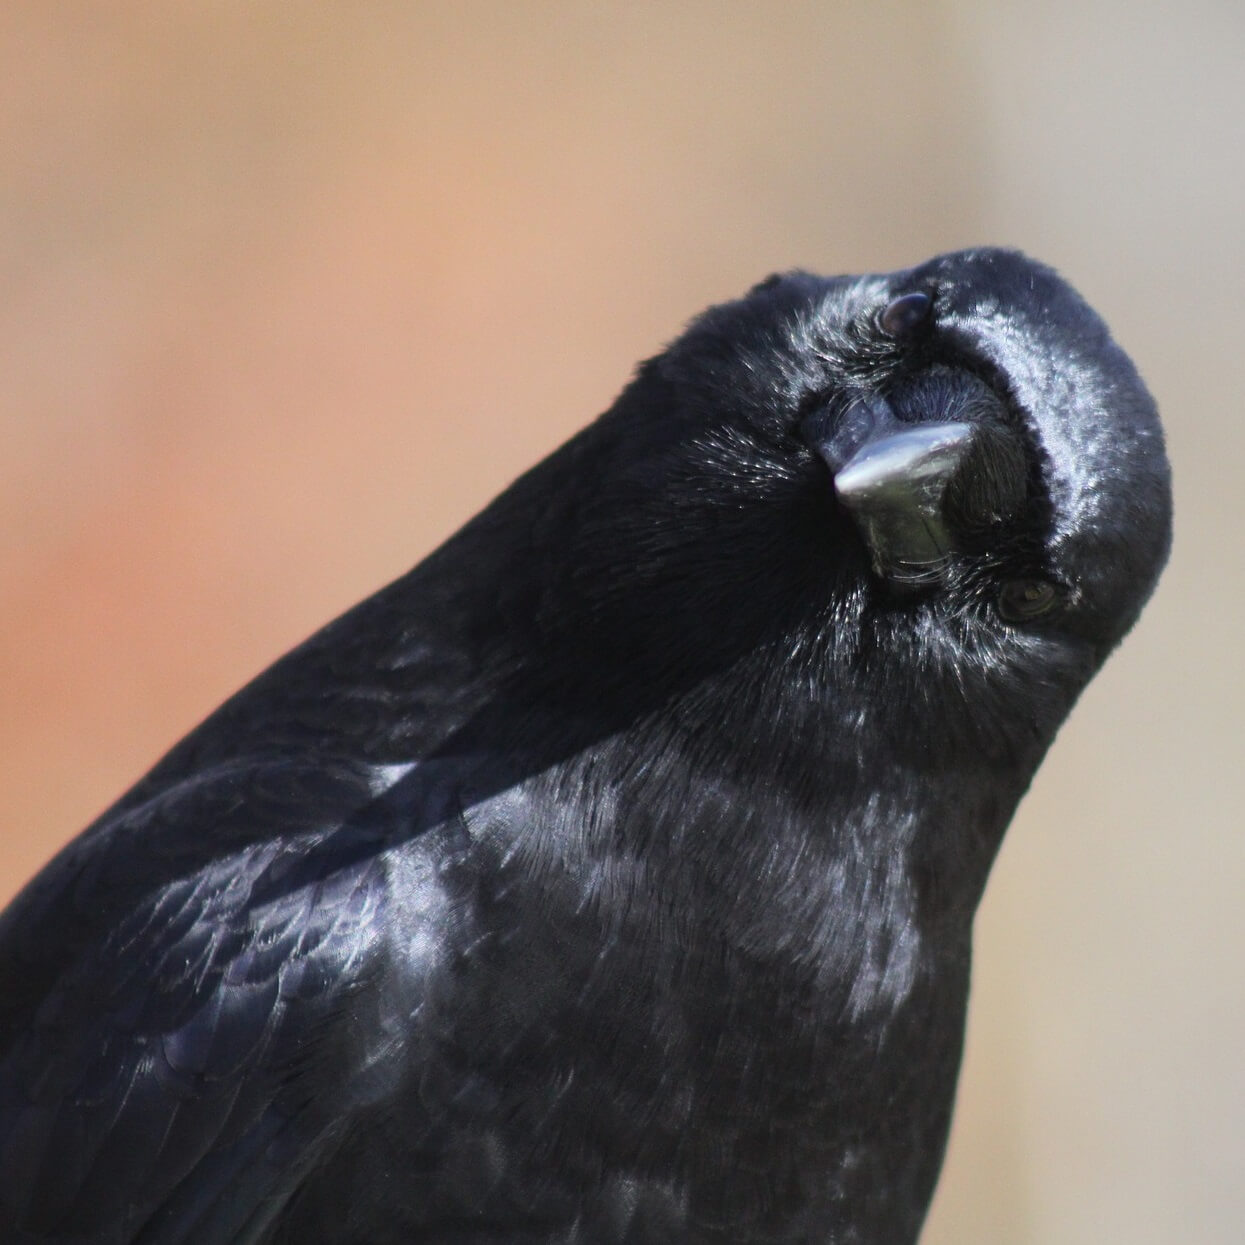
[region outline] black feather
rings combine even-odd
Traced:
[[[1171,535],[1168,468],[1153,402],[1099,320],[1055,274],[1010,251],[946,255],[908,273],[832,280],[790,273],[706,314],[637,376],[610,411],[525,476],[411,573],[327,627],[231,699],[41,873],[0,918],[0,1238],[25,1243],[405,1243],[912,1242],[941,1164],[962,1040],[972,917],[1005,826],[1066,712],[1152,591]],[[905,425],[957,420],[978,434],[944,505],[955,548],[922,590],[895,594],[878,577],[815,442],[856,442],[881,402]],[[999,611],[999,593],[1023,579],[1059,585],[1058,606],[1021,626]]]

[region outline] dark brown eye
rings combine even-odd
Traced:
[[[925,324],[930,314],[932,304],[930,296],[924,292],[916,291],[895,298],[879,313],[878,323],[883,332],[892,338],[901,339],[909,337]]]
[[[1059,601],[1059,594],[1055,585],[1047,580],[1022,578],[1008,581],[1001,588],[998,600],[999,611],[1003,618],[1010,622],[1022,622],[1034,619],[1048,612]]]

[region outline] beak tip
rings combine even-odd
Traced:
[[[875,573],[898,584],[915,586],[936,581],[945,567],[952,542],[942,511],[945,490],[975,441],[976,426],[963,422],[911,425],[864,444],[833,474],[836,497],[852,516],[870,549]]]
[[[932,486],[941,492],[969,450],[975,434],[974,425],[962,422],[911,426],[876,441],[868,442],[836,471],[833,478],[836,492],[846,500],[892,489],[906,493],[924,486]]]

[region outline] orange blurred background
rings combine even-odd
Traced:
[[[1245,9],[1229,0],[1000,6],[980,2],[839,4],[457,3],[58,5],[11,0],[0,11],[0,539],[0,899],[228,693],[321,623],[412,564],[532,461],[610,403],[637,359],[656,352],[698,310],[777,269],[885,270],[975,242],[1016,244],[1061,268],[1113,325],[1164,408],[1178,483],[1174,561],[1144,621],[1075,711],[1012,829],[982,910],[969,1046],[952,1148],[925,1245],[1240,1242],[1245,1221],[1245,850],[1241,712],[1245,426],[1237,377],[1245,246]]]

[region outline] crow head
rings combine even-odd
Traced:
[[[609,417],[629,420],[623,485],[649,497],[629,510],[645,526],[630,532],[630,580],[679,547],[691,556],[672,558],[684,582],[715,601],[742,582],[761,600],[795,567],[830,587],[830,605],[840,609],[846,597],[887,614],[972,616],[999,629],[1062,630],[1090,642],[1101,659],[1132,624],[1161,570],[1170,540],[1170,479],[1157,412],[1135,369],[1099,318],[1057,274],[1011,250],[979,249],[945,256],[892,275],[823,279],[802,273],[771,277],[742,300],[709,310],[667,352],[649,365]],[[818,593],[802,583],[796,594],[811,605]]]
[[[812,541],[838,571],[861,569],[852,546],[867,554],[867,581],[838,588],[860,588],[863,602],[919,616],[924,609],[992,617],[1000,628],[1061,628],[1090,640],[1103,656],[1131,625],[1157,579],[1170,543],[1170,477],[1155,406],[1127,356],[1115,345],[1102,321],[1057,274],[1013,251],[983,249],[951,254],[899,274],[825,280],[798,273],[768,279],[742,301],[709,311],[656,365],[678,390],[676,409],[700,427],[701,497],[775,499],[795,478],[808,488],[810,454],[830,473],[815,484],[836,506],[824,529],[832,539]]]
[[[519,523],[543,577],[537,597],[509,610],[535,616],[564,698],[583,692],[594,712],[618,693],[630,703],[673,695],[727,669],[743,703],[760,680],[781,688],[790,737],[803,687],[811,716],[823,715],[830,695],[842,716],[855,704],[927,705],[927,718],[975,749],[1009,722],[1044,749],[1075,697],[1135,619],[1163,566],[1170,539],[1170,475],[1154,402],[1101,320],[1057,274],[1011,250],[981,249],[950,254],[897,274],[823,278],[800,272],[770,277],[739,300],[710,309],[662,354],[646,364],[608,412],[518,485],[485,527]]]

